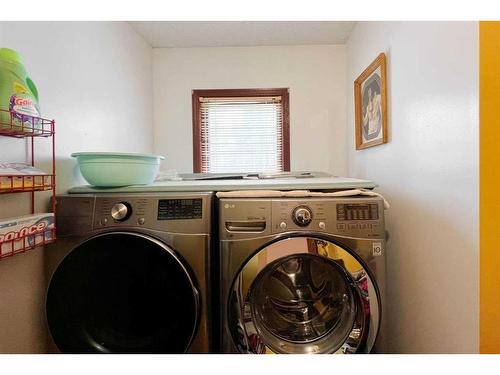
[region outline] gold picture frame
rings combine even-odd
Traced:
[[[387,119],[387,102],[386,61],[386,57],[385,53],[381,53],[360,75],[354,82],[355,108],[355,127],[356,149],[358,150],[386,143],[388,142]]]

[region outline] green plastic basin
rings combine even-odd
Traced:
[[[132,185],[144,185],[151,184],[159,173],[160,161],[165,158],[162,156],[146,154],[126,153],[100,152],[78,152],[70,155],[76,158],[82,175],[89,184],[98,187],[118,187]]]

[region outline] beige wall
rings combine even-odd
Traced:
[[[291,170],[321,170],[341,175],[345,173],[345,47],[341,45],[322,45],[316,46],[227,47],[223,48],[153,48],[155,132],[155,152],[165,156],[164,170],[175,169],[179,172],[193,172],[191,89],[290,87]]]
[[[142,152],[152,152],[152,115],[151,48],[133,30],[127,23],[117,22],[90,23],[86,22],[65,23],[33,22],[0,22],[0,46],[12,48],[21,53],[26,67],[38,87],[40,94],[42,115],[57,120],[57,174],[58,192],[65,192],[69,186],[83,183],[70,156],[71,152],[104,150]],[[30,252],[0,261],[0,353],[20,353],[43,352],[45,339],[45,322],[43,318],[43,301],[45,290],[42,270],[43,266],[43,250],[37,249]],[[25,194],[0,195],[0,219],[29,212],[29,196]],[[25,141],[0,137],[0,161],[25,161]],[[46,170],[50,164],[50,141],[38,140],[36,144],[39,165]],[[48,194],[39,193],[40,209],[47,203]]]
[[[347,43],[347,126],[348,174],[352,177],[371,179],[377,182],[392,206],[387,213],[387,221],[390,234],[387,255],[389,346],[393,352],[414,353],[474,353],[478,351],[478,26],[476,22],[359,22]],[[380,52],[386,52],[388,59],[389,125],[389,143],[357,152],[354,145],[353,82]]]

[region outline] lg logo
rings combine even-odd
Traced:
[[[373,256],[378,256],[382,255],[382,243],[376,242],[378,243],[373,243]]]

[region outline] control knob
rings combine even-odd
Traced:
[[[115,221],[124,221],[128,219],[131,215],[132,213],[132,209],[129,203],[125,202],[119,202],[114,205],[111,210],[111,215]]]
[[[312,220],[312,213],[310,209],[308,207],[304,206],[299,206],[294,209],[292,216],[293,221],[299,226],[305,226],[309,225]]]

